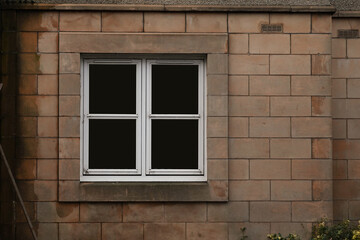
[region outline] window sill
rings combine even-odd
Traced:
[[[120,183],[81,183],[78,181],[59,181],[59,201],[62,202],[228,202],[228,181],[222,180],[200,183]]]

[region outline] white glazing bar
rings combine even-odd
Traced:
[[[137,119],[139,117],[138,114],[89,114],[84,117],[91,119]]]
[[[200,114],[167,114],[149,114],[149,118],[154,119],[199,119],[201,118]]]

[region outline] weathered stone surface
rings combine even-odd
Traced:
[[[212,33],[221,32],[227,32],[227,14],[219,13],[187,13],[186,16],[186,31],[189,32],[208,32]]]
[[[184,203],[186,204],[179,203],[175,203],[173,204],[165,204],[165,220],[168,222],[205,222],[206,220],[206,205],[202,203]]]
[[[231,13],[228,18],[229,30],[229,32],[234,33],[234,32],[241,33],[257,33],[261,32],[261,24],[265,24],[269,23],[269,14],[261,13],[262,14],[246,13]]]
[[[263,222],[290,221],[291,217],[291,206],[290,202],[251,202],[250,205],[250,221],[255,222]]]
[[[99,12],[93,12],[87,11],[79,12],[67,11],[64,11],[60,12],[60,31],[101,31],[101,13]]]
[[[311,140],[309,139],[272,139],[270,142],[270,152],[271,158],[310,158],[311,156]]]
[[[102,12],[102,31],[109,32],[142,32],[143,30],[143,13],[139,12]]]
[[[57,31],[59,23],[58,22],[58,12],[52,11],[24,11],[17,15],[17,26],[18,30],[29,31]]]
[[[129,53],[227,53],[227,35],[223,34],[214,34],[210,35],[202,34],[145,34],[100,34],[76,33],[60,33],[60,52],[70,52],[105,53],[112,53],[116,52]]]
[[[199,240],[203,239],[212,240],[227,240],[228,238],[228,229],[227,231],[228,225],[225,223],[188,223],[187,226],[186,239],[191,240]]]
[[[80,221],[83,222],[121,222],[122,220],[122,205],[119,203],[84,203],[80,204]]]
[[[183,13],[170,13],[152,12],[148,12],[150,13],[145,12],[144,15],[144,32],[185,32],[185,14]]]
[[[147,240],[166,240],[170,239],[175,240],[185,240],[185,223],[145,223],[144,228],[144,239]]]
[[[143,235],[144,231],[143,228],[143,224],[137,223],[105,223],[103,224],[102,225],[102,239],[105,240],[118,240],[123,239],[140,240],[144,240]]]
[[[264,200],[270,200],[270,181],[261,181],[255,180],[249,181],[246,180],[242,181],[230,181],[229,184],[229,200],[234,201],[246,201],[257,200],[255,201]]]

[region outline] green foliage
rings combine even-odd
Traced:
[[[312,240],[360,240],[360,224],[359,222],[359,226],[352,225],[349,220],[346,220],[340,223],[333,225],[330,224],[326,219],[322,219],[322,221],[317,224],[313,227],[312,236]]]
[[[241,228],[242,238],[241,236],[240,240],[245,240],[249,237],[246,235],[245,236],[246,228],[247,227],[242,227],[244,228]]]
[[[279,233],[277,234],[268,234],[267,237],[269,240],[301,240],[300,237],[295,234],[289,234],[288,236],[284,237]]]

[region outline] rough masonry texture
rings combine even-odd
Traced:
[[[306,239],[310,237],[312,224],[322,217],[338,220],[345,218],[360,219],[360,42],[356,39],[341,39],[337,37],[337,29],[360,29],[360,18],[332,18],[332,13],[293,13],[269,12],[255,13],[233,12],[179,12],[18,10],[7,9],[2,11],[2,81],[4,85],[1,104],[1,125],[2,143],[11,162],[22,194],[39,239],[70,240],[113,240],[117,239],[148,240],[236,240],[240,238],[241,228],[245,226],[250,240],[265,240],[267,234],[296,232]],[[208,183],[159,184],[80,183],[80,59],[83,54],[199,54],[207,58],[207,151]],[[5,239],[32,239],[21,209],[12,203],[13,197],[6,173],[1,171],[1,236]],[[261,24],[283,24],[283,33],[271,34],[261,33]],[[318,5],[328,5],[328,1],[317,1]]]

